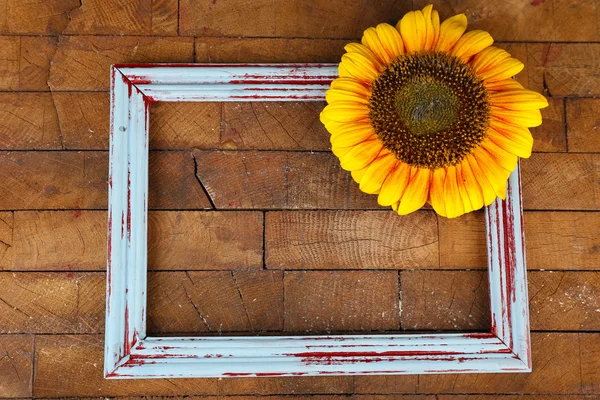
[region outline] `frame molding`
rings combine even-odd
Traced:
[[[104,369],[106,378],[146,378],[377,374],[405,374],[491,372],[531,372],[528,301],[519,166],[509,179],[506,201],[497,200],[486,209],[488,264],[492,324],[489,333],[242,337],[147,337],[146,332],[148,150],[149,104],[160,101],[323,101],[330,82],[337,77],[337,64],[134,64],[111,66],[111,110],[105,358]]]

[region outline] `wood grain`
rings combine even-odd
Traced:
[[[597,356],[600,349],[599,333],[532,333],[533,371],[528,374],[472,374],[422,375],[418,377],[392,376],[355,376],[355,393],[444,393],[448,394],[459,393],[465,394],[470,393],[491,394],[495,393],[510,394],[587,394],[596,393],[600,384],[600,377],[596,372],[600,365],[600,360]]]
[[[598,96],[600,92],[600,43],[575,43],[569,44],[557,43],[545,44],[539,43],[535,44],[527,44],[528,56],[529,88],[538,92],[542,92],[548,96],[579,96],[583,97]]]
[[[477,330],[488,331],[490,324],[490,313],[488,281],[487,271],[400,271],[400,281],[402,297],[401,329],[416,330],[470,331]]]
[[[0,36],[0,90],[13,90],[17,89],[19,82],[19,64],[20,42],[20,38],[18,37]]]
[[[16,0],[2,0],[0,4],[3,4],[3,11],[0,15],[0,33],[49,35],[61,33],[66,27],[69,21],[70,12],[80,6],[79,0],[51,0],[40,2],[32,2]]]
[[[497,41],[545,41],[578,42],[596,41],[600,38],[597,26],[596,16],[598,5],[595,0],[585,0],[574,2],[566,0],[544,1],[522,1],[516,0],[485,2],[474,0],[463,1],[453,0],[446,1],[442,0],[417,0],[414,7],[421,8],[428,4],[433,3],[435,8],[439,10],[442,19],[461,13],[465,13],[468,19],[470,29],[482,29],[488,31]]]
[[[563,152],[567,151],[567,141],[565,125],[565,110],[564,103],[565,99],[556,97],[546,99],[549,101],[549,107],[542,109],[543,126],[530,129],[534,139],[533,152]]]
[[[309,3],[299,0],[281,2],[238,0],[211,3],[198,0],[182,0],[180,4],[180,34],[185,35],[260,37],[292,37],[329,38],[358,38],[367,27],[374,26],[383,21],[395,24],[403,14],[412,8],[410,4],[396,1],[380,4],[377,8],[365,0],[351,0],[345,3],[343,7],[325,0],[317,0]]]
[[[193,62],[193,39],[176,37],[104,36],[60,36],[56,53],[52,60],[48,84],[52,90],[63,91],[67,90],[104,91],[109,89],[109,69],[111,64],[119,63],[184,62]]]
[[[37,150],[62,149],[61,131],[51,95],[46,93],[0,93],[0,121],[0,147],[4,150],[20,149]]]
[[[0,277],[0,285],[3,289],[0,295],[0,333],[99,333],[104,330],[105,283],[106,278],[104,273],[15,273],[1,272]]]
[[[110,96],[108,92],[93,93],[77,92],[53,92],[52,98],[58,120],[61,137],[63,141],[64,149],[75,150],[108,150],[109,146],[109,122],[110,114],[109,110]]]
[[[329,140],[330,136],[319,119],[319,115],[326,104],[318,102],[290,103],[286,102],[246,103],[223,103],[223,110],[221,147],[231,149],[308,150],[328,150],[330,146]]]
[[[232,151],[212,152],[195,150],[193,154],[197,164],[196,175],[205,186],[217,209],[290,209],[301,208],[306,209],[335,208],[360,209],[379,208],[375,198],[360,192],[357,185],[351,179],[350,175],[339,167],[339,162],[331,153],[285,152],[260,152],[250,151],[238,152]]]
[[[28,397],[32,396],[32,374],[33,354],[34,340],[33,335],[0,335],[0,378],[0,397],[11,398]]]
[[[431,211],[422,211],[399,219],[393,211],[368,211],[268,212],[266,216],[266,267],[276,269],[380,269],[429,268],[438,266],[438,241],[436,217]]]
[[[600,224],[600,214],[595,212],[524,212],[525,237],[527,249],[527,268],[532,269],[563,270],[596,270],[600,261],[600,255],[598,251],[600,241],[596,233]],[[474,213],[452,220],[439,218],[440,238],[440,262],[442,268],[483,268],[487,266],[484,217],[483,213]]]
[[[202,272],[195,271],[170,273],[153,273],[149,275],[148,290],[151,296],[148,303],[148,330],[151,334],[180,333],[197,335],[199,333],[221,334],[229,332],[283,331],[283,281],[281,272],[273,271],[236,270],[236,271]]]
[[[566,108],[569,151],[576,152],[600,152],[600,99],[567,99]]]
[[[113,35],[176,35],[178,30],[178,5],[177,0],[87,0],[69,13],[69,21],[62,33],[67,34],[90,34]]]
[[[58,46],[58,38],[49,36],[44,37],[26,36],[22,36],[20,45],[19,66],[19,80],[18,89],[30,91],[46,91],[50,90],[48,83],[51,65]]]
[[[343,48],[349,40],[323,39],[308,39],[266,38],[232,38],[222,37],[218,38],[208,37],[198,37],[196,41],[196,49],[195,58],[196,62],[226,63],[235,62],[286,63],[336,63],[340,61],[341,56],[344,52]]]
[[[262,268],[263,261],[263,243],[262,239],[263,225],[263,215],[259,212],[160,212],[149,214],[148,223],[148,268],[154,270],[201,270]]]
[[[527,209],[540,210],[600,210],[600,154],[563,154],[539,153],[534,155],[529,159],[522,162],[523,207]]]
[[[36,357],[34,391],[37,397],[88,396],[137,396],[147,395],[172,396],[217,394],[217,379],[176,379],[168,380],[164,379],[148,380],[106,380],[103,376],[103,335],[53,335],[47,336],[41,335],[36,338]]]
[[[286,271],[284,277],[284,305],[285,309],[284,330],[294,332],[307,331],[314,332],[351,331],[371,332],[376,331],[399,330],[398,276],[396,271],[339,271],[335,272],[313,271]]]
[[[290,395],[290,398],[308,398],[318,400],[322,397],[328,399],[333,396],[315,396],[315,394],[335,394],[352,393],[353,381],[353,377],[347,376],[327,376],[323,377],[289,377],[275,378],[271,377],[251,378],[242,378],[222,379],[218,380],[219,394],[232,395],[232,399],[246,399],[246,395],[256,395],[260,396],[273,395]]]
[[[402,299],[402,309],[401,320],[403,329],[414,330],[433,330],[462,331],[473,330],[488,331],[490,325],[487,275],[486,271],[450,271],[429,270],[425,271],[401,271],[400,276]],[[531,330],[555,331],[598,331],[600,326],[600,299],[598,292],[600,274],[596,272],[561,271],[555,272],[532,271],[528,274]]]
[[[221,103],[196,103],[186,102],[182,103],[161,102],[152,104],[150,110],[150,149],[163,149],[220,148],[221,116]]]

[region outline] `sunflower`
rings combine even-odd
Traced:
[[[438,13],[430,5],[421,10],[407,13],[395,27],[385,23],[366,30],[360,43],[349,43],[339,65],[339,77],[333,81],[326,95],[327,105],[319,117],[331,135],[332,152],[339,158],[342,168],[349,171],[363,192],[378,195],[378,203],[383,206],[390,206],[401,215],[409,214],[429,202],[438,214],[451,218],[489,205],[498,197],[505,199],[508,175],[516,168],[518,157],[530,157],[533,139],[528,128],[540,125],[542,120],[540,109],[549,105],[543,95],[526,89],[512,78],[525,66],[503,49],[492,46],[493,40],[489,32],[474,30],[466,33],[467,19],[463,13],[440,22]]]

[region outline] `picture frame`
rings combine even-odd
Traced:
[[[521,199],[520,166],[509,177],[506,201],[498,199],[485,210],[491,316],[490,332],[312,336],[150,337],[146,335],[149,111],[151,102],[212,101],[323,101],[330,82],[337,77],[337,64],[124,64],[111,66],[111,107],[106,317],[104,374],[106,378],[149,378],[371,374],[487,373],[531,371],[528,303]]]

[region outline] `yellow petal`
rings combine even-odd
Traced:
[[[348,43],[344,48],[347,53],[354,53],[359,54],[368,60],[376,69],[379,73],[384,67],[384,65],[369,48],[361,44],[357,43]]]
[[[364,175],[369,167],[369,165],[365,166],[367,167],[358,170],[352,171],[351,170],[351,175],[354,181],[359,185]]]
[[[461,215],[465,212],[458,187],[457,182],[456,168],[454,166],[450,166],[446,168],[446,174],[444,182],[444,197],[446,208],[446,216],[449,218],[453,218],[457,217]]]
[[[371,61],[362,55],[357,53],[347,53],[343,55],[341,63],[350,76],[355,78],[360,81],[369,84],[378,77],[378,69]],[[341,69],[340,72],[340,77],[341,76]]]
[[[492,45],[493,39],[489,33],[481,30],[475,30],[468,32],[461,37],[453,48],[451,54],[465,61],[467,61],[472,56],[478,53],[484,49]]]
[[[516,168],[518,157],[512,153],[501,148],[488,138],[483,141],[481,145],[496,161],[499,165],[510,173]]]
[[[507,130],[499,131],[491,127],[488,130],[488,138],[502,148],[522,158],[529,158],[532,151],[533,139],[531,134],[527,128],[522,128],[524,131]]]
[[[539,109],[525,110],[510,110],[492,105],[491,108],[491,119],[499,119],[509,123],[526,127],[536,127],[542,124],[542,117]]]
[[[507,90],[520,90],[524,89],[522,85],[517,81],[511,78],[505,79],[491,82],[485,81],[486,89],[491,92]]]
[[[361,169],[365,167],[373,161],[378,156],[382,149],[382,145],[378,139],[363,142],[353,147],[350,151],[340,158],[341,166],[344,170],[351,171]]]
[[[485,206],[490,205],[496,198],[496,192],[493,186],[489,181],[485,174],[479,165],[473,154],[469,154],[466,158],[469,164],[471,172],[479,185],[483,197],[483,201]]]
[[[492,186],[497,196],[504,200],[506,196],[506,192],[507,180],[510,174],[511,173],[501,167],[487,151],[483,148],[479,147],[472,152],[478,164]]]
[[[350,123],[341,125],[334,130],[330,131],[331,135],[330,140],[333,145],[340,147],[344,147],[353,145],[370,138],[376,134],[370,124],[358,123]]]
[[[432,171],[424,168],[412,167],[414,173],[401,199],[398,211],[399,215],[406,215],[415,211],[423,207],[429,196],[430,178],[431,180]]]
[[[377,25],[376,30],[378,36],[382,44],[384,49],[387,53],[389,57],[389,60],[393,60],[404,53],[404,44],[399,32],[391,25],[385,23],[381,23]]]
[[[333,145],[332,144],[331,149],[333,154],[340,159],[344,156],[351,150],[355,147],[353,146],[341,147]]]
[[[398,22],[400,34],[403,40],[406,53],[410,53],[420,51],[425,49],[425,45],[427,30],[426,23],[422,11],[418,10],[409,12]],[[402,204],[399,208],[402,209]]]
[[[332,121],[343,122],[347,122],[359,120],[363,120],[368,118],[369,110],[364,104],[353,102],[346,102],[338,101],[325,107],[322,112],[323,117]]]
[[[402,196],[410,179],[411,167],[407,164],[399,162],[386,178],[383,184],[378,197],[378,203],[383,206],[389,206],[398,202]]]
[[[458,14],[443,21],[440,26],[439,31],[439,37],[435,47],[435,51],[444,52],[450,51],[455,45],[467,29],[467,17],[463,14]]]
[[[391,59],[389,54],[386,50],[377,32],[376,28],[371,27],[365,30],[361,39],[361,43],[365,46],[369,48],[382,64],[387,65]]]
[[[429,200],[432,206],[436,213],[442,216],[447,216],[446,211],[446,207],[444,195],[444,184],[446,173],[446,168],[439,168],[435,170],[434,169],[431,181],[429,197]]]
[[[382,156],[381,156],[371,163],[360,183],[360,190],[366,193],[373,194],[379,192],[385,180],[390,173],[395,168],[398,163],[397,158],[392,153],[388,153]]]
[[[491,104],[504,108],[519,110],[540,109],[548,106],[548,102],[544,96],[536,92],[528,90],[512,90],[508,91],[494,92],[489,95]]]
[[[371,95],[371,90],[366,86],[362,84],[358,81],[352,78],[337,78],[331,82],[331,89],[337,89],[352,92],[362,96],[363,97],[367,98]]]
[[[427,51],[432,49],[435,44],[437,40],[436,33],[433,25],[432,18],[433,5],[430,4],[423,8],[422,12],[424,19],[426,28],[426,32],[424,45],[423,50]]]
[[[366,97],[356,93],[349,91],[330,88],[332,89],[327,90],[326,95],[326,101],[330,104],[339,101],[354,102],[366,104],[370,104]]]
[[[469,198],[470,203],[473,210],[477,210],[483,207],[484,201],[482,193],[481,188],[472,172],[470,165],[467,159],[464,159],[461,163],[461,169],[462,181],[466,192]]]
[[[456,175],[457,185],[465,214],[474,210],[470,202],[468,194],[466,190],[466,186],[462,176],[462,167],[460,163],[455,166],[456,170]]]
[[[486,82],[490,82],[510,78],[516,75],[523,70],[524,64],[520,61],[514,58],[510,58],[500,63],[495,65],[478,76]]]
[[[504,50],[494,46],[491,46],[476,54],[473,58],[470,63],[471,67],[479,74],[484,72],[504,61],[511,58],[510,54]]]

